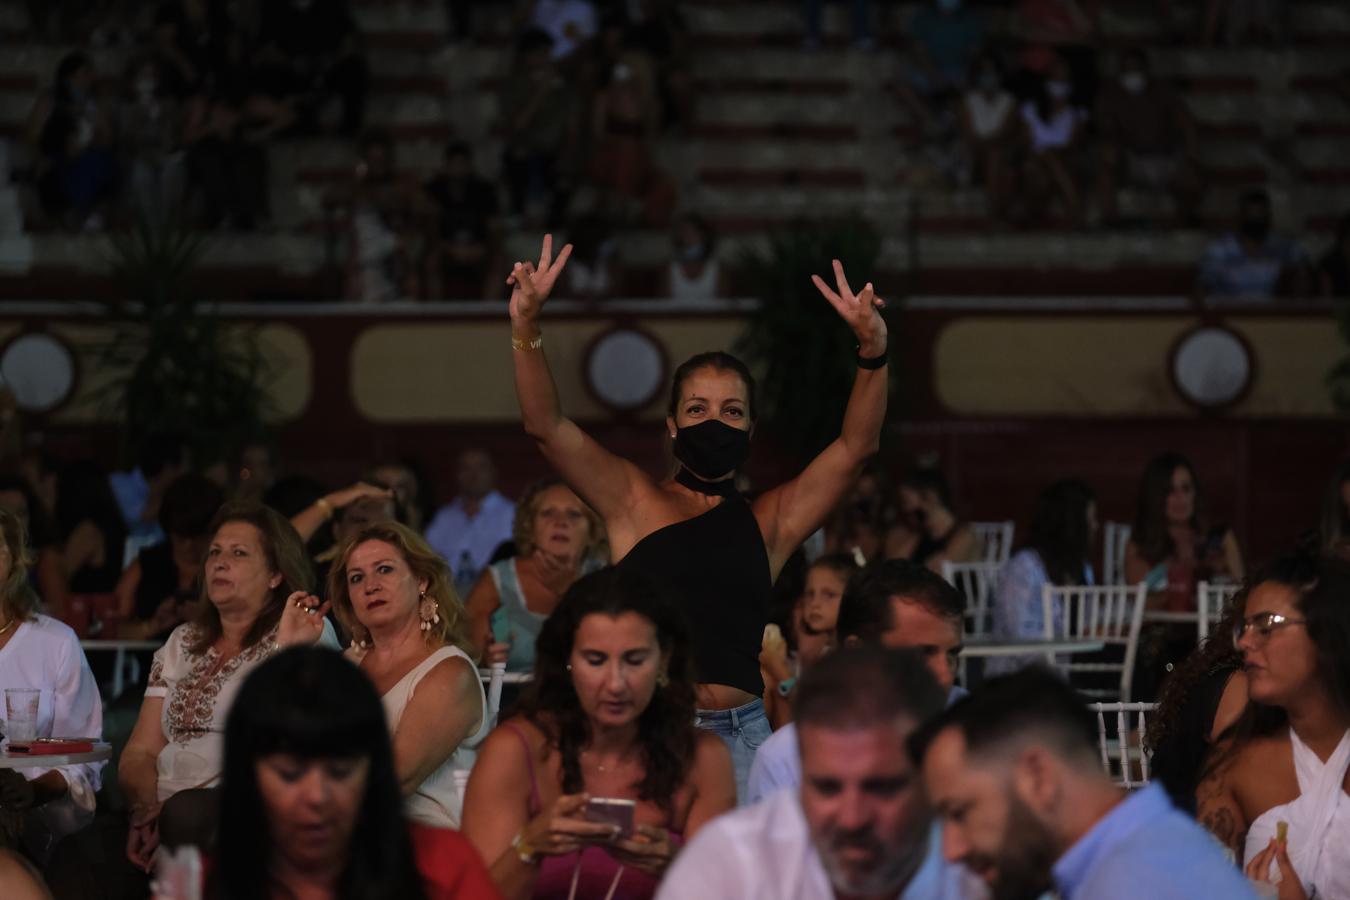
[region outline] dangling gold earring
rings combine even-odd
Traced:
[[[670,686],[670,680],[667,672],[663,670],[658,674],[657,683],[658,688],[664,689]]]
[[[439,624],[440,620],[438,606],[435,600],[427,598],[425,590],[420,593],[420,601],[419,615],[421,620],[420,629],[425,632],[430,631],[434,624]]]

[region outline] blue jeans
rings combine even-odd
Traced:
[[[750,703],[728,710],[697,710],[695,722],[697,727],[717,735],[726,743],[731,753],[737,788],[738,802],[742,804],[748,800],[748,778],[757,750],[773,732],[766,715],[762,700],[756,699]]]

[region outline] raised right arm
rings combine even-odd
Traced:
[[[576,492],[603,517],[610,528],[631,511],[633,497],[648,478],[633,464],[607,451],[562,413],[560,402],[543,347],[543,336],[539,323],[541,309],[571,253],[571,245],[565,246],[554,261],[551,235],[545,235],[539,265],[517,262],[507,283],[514,285],[510,305],[515,384],[524,428],[536,441],[544,455]]]

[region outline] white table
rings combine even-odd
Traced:
[[[1101,651],[1105,645],[1101,639],[1059,638],[1053,639],[1014,639],[992,638],[985,636],[967,636],[959,655],[969,658],[983,658],[1055,653],[1084,653]]]
[[[93,652],[111,652],[115,653],[112,687],[110,700],[114,700],[122,694],[127,679],[125,674],[128,662],[135,663],[134,658],[128,657],[129,653],[158,650],[162,646],[162,642],[149,640],[115,639],[98,640],[100,639],[82,640],[81,645],[87,654]],[[139,672],[129,677],[134,681]]]
[[[52,767],[109,761],[112,755],[111,744],[104,742],[95,742],[93,751],[81,753],[61,754],[11,754],[6,751],[0,753],[0,769],[14,769],[44,767]]]

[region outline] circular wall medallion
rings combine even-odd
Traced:
[[[75,385],[76,364],[74,355],[63,341],[46,333],[27,333],[18,336],[8,343],[0,354],[0,377],[13,391],[20,409],[31,412],[43,413],[53,411],[68,399]]]
[[[1173,348],[1170,364],[1172,379],[1179,393],[1189,402],[1204,409],[1217,409],[1229,406],[1243,398],[1252,383],[1255,365],[1252,352],[1246,341],[1234,331],[1224,326],[1202,325],[1184,334]]]
[[[621,413],[636,412],[653,402],[665,386],[667,375],[667,358],[663,346],[648,332],[629,326],[618,326],[598,336],[589,347],[584,359],[585,383],[597,401],[613,411]]]

